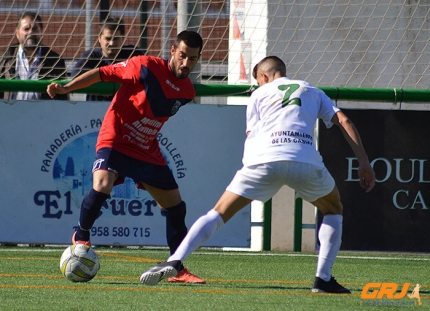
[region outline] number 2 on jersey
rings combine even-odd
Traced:
[[[291,94],[295,92],[295,91],[301,86],[297,84],[291,84],[287,85],[282,85],[278,86],[278,89],[281,91],[285,92],[283,98],[282,103],[282,107],[284,107],[288,105],[296,105],[301,106],[301,102],[300,98],[294,98],[290,99]]]

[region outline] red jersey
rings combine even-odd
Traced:
[[[135,56],[126,61],[99,68],[102,81],[121,83],[121,86],[114,97],[104,117],[96,145],[96,150],[107,147],[112,148],[128,156],[154,164],[161,165],[167,164],[160,150],[157,138],[159,132],[166,121],[177,112],[179,108],[192,100],[195,96],[195,90],[189,78],[183,79],[177,79],[171,71],[167,60],[149,56]]]

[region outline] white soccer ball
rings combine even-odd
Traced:
[[[60,269],[62,274],[69,280],[75,282],[87,282],[94,278],[98,271],[100,267],[99,259],[95,251],[89,246],[82,244],[77,244],[69,246],[65,249],[61,257],[60,262]]]

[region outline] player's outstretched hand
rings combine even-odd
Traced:
[[[370,164],[370,163],[366,162],[368,163],[360,164],[358,171],[358,175],[360,180],[360,186],[367,192],[371,191],[375,185],[375,173],[373,169]]]
[[[51,98],[54,98],[56,94],[67,94],[67,92],[65,88],[61,85],[57,83],[52,83],[47,86],[47,90],[46,90],[48,94]]]

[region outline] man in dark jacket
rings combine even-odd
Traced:
[[[72,72],[72,76],[73,78],[86,72],[92,69],[102,67],[113,63],[125,61],[131,57],[144,54],[141,50],[136,50],[134,46],[130,45],[124,45],[125,37],[125,27],[121,19],[114,17],[108,17],[101,26],[98,41],[100,48],[90,49],[84,52],[74,66]],[[111,101],[113,96],[94,95],[88,94],[86,98],[89,101]],[[112,88],[114,91],[115,87]]]
[[[55,52],[49,47],[41,45],[42,37],[43,24],[40,16],[33,12],[25,12],[19,20],[15,33],[18,40],[19,44],[10,46],[1,57],[0,62],[0,79],[35,80],[47,79],[49,80],[66,78],[66,68],[65,61]],[[46,93],[28,92],[0,92],[0,98],[7,99],[24,100],[51,99]],[[67,95],[56,98],[59,99],[68,99]]]

